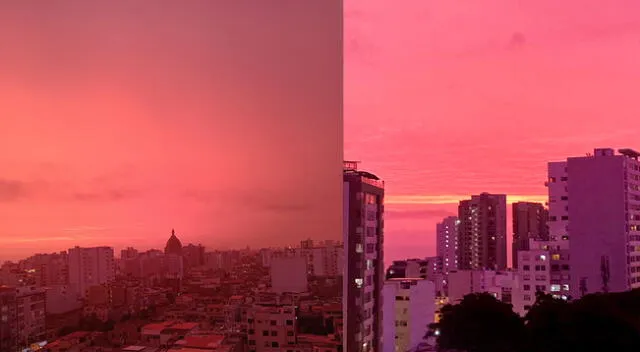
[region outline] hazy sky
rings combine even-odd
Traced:
[[[573,0],[569,1],[545,0],[423,1],[345,0],[345,157],[363,161],[363,166],[387,181],[386,258],[433,255],[435,224],[440,218],[457,212],[456,200],[484,191],[505,193],[523,198],[545,201],[546,162],[584,154],[602,146],[640,148],[637,124],[640,113],[640,2],[632,0]]]
[[[3,2],[0,6],[0,220],[0,259],[10,259],[37,251],[57,251],[76,245],[132,245],[142,248],[163,246],[173,227],[184,242],[200,242],[211,247],[257,246],[296,243],[302,238],[340,238],[340,221],[342,137],[342,77],[341,8],[338,2],[281,0],[169,1],[22,1]]]

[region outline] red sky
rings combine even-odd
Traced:
[[[639,148],[637,122],[640,115],[640,64],[640,2],[631,0],[566,0],[513,1],[509,0],[462,1],[384,0],[346,0],[345,8],[345,158],[364,161],[361,165],[387,181],[386,259],[433,255],[435,223],[444,216],[456,213],[457,200],[482,191],[505,193],[523,198],[545,201],[546,162],[584,154],[602,146]]]
[[[340,237],[341,163],[342,153],[341,10],[337,3],[251,0],[215,1],[159,1],[149,2],[76,0],[47,2],[25,0],[1,3],[0,17],[0,259],[14,259],[38,251],[58,251],[76,245],[133,245],[140,248],[163,246],[173,227],[184,242],[200,242],[211,247],[278,245],[296,243],[302,238],[336,238]]]

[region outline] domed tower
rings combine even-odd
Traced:
[[[171,236],[168,240],[165,247],[165,254],[168,255],[170,254],[182,256],[182,243],[177,237],[173,228]]]

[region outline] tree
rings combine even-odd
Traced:
[[[524,350],[526,340],[526,333],[524,322],[513,310],[511,305],[499,301],[489,293],[468,294],[456,305],[449,304],[442,308],[442,317],[440,321],[430,327],[437,339],[438,348],[440,351],[455,350],[474,352],[511,352]]]
[[[640,351],[640,291],[618,293],[588,295],[574,302],[566,303],[546,295],[539,295],[536,303],[532,308],[526,318],[530,339],[531,351],[536,352],[549,352],[573,350]]]
[[[536,293],[536,301],[527,314],[525,318],[527,331],[529,336],[529,343],[531,351],[549,352],[573,350],[574,336],[569,336],[574,329],[572,325],[574,323],[570,305],[567,301],[553,298],[551,295],[540,292]]]

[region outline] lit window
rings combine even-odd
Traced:
[[[553,254],[552,256],[552,260],[560,260],[560,254]]]
[[[569,285],[567,284],[563,284],[562,286],[562,290],[565,291],[569,291]]]
[[[552,293],[553,292],[557,292],[561,290],[561,286],[556,284],[552,284],[550,289]]]

